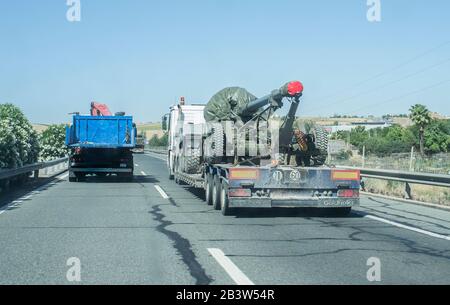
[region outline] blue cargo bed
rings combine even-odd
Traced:
[[[102,116],[74,116],[72,126],[66,128],[66,145],[73,148],[79,147],[82,148],[135,148],[135,129],[133,125],[133,118],[130,116],[112,116],[108,117]]]

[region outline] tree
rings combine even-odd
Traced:
[[[424,136],[426,127],[430,124],[431,120],[430,114],[428,109],[423,105],[417,104],[413,106],[412,106],[410,110],[410,117],[419,130],[419,138],[420,152],[423,156],[425,153],[425,138]]]
[[[432,153],[446,152],[450,151],[450,127],[446,121],[433,120],[430,124],[425,131],[425,147],[427,152]]]
[[[65,125],[51,125],[41,134],[39,139],[41,147],[41,159],[45,160],[45,161],[64,157],[68,155],[68,150],[65,144]]]

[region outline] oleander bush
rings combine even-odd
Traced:
[[[38,161],[40,147],[37,134],[28,120],[19,108],[11,104],[0,104],[0,168],[17,168],[28,164],[32,164]]]
[[[41,160],[46,161],[64,157],[68,155],[68,150],[65,144],[65,125],[51,125],[40,135],[39,140],[41,149],[40,158]]]

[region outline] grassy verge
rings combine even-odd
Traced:
[[[450,206],[450,189],[445,187],[440,187],[412,184],[411,185],[411,192],[414,200],[418,201],[438,204],[448,206]],[[405,194],[405,183],[393,181],[387,181],[375,179],[371,179],[367,178],[369,179],[365,179],[365,183],[366,191],[372,193],[396,197],[400,198],[404,198]]]

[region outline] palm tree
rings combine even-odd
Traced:
[[[424,151],[424,136],[425,128],[430,124],[431,120],[430,114],[428,108],[427,110],[426,106],[419,104],[415,104],[417,105],[412,106],[410,110],[410,117],[414,123],[419,129],[419,136],[420,152],[423,156],[425,152]]]

